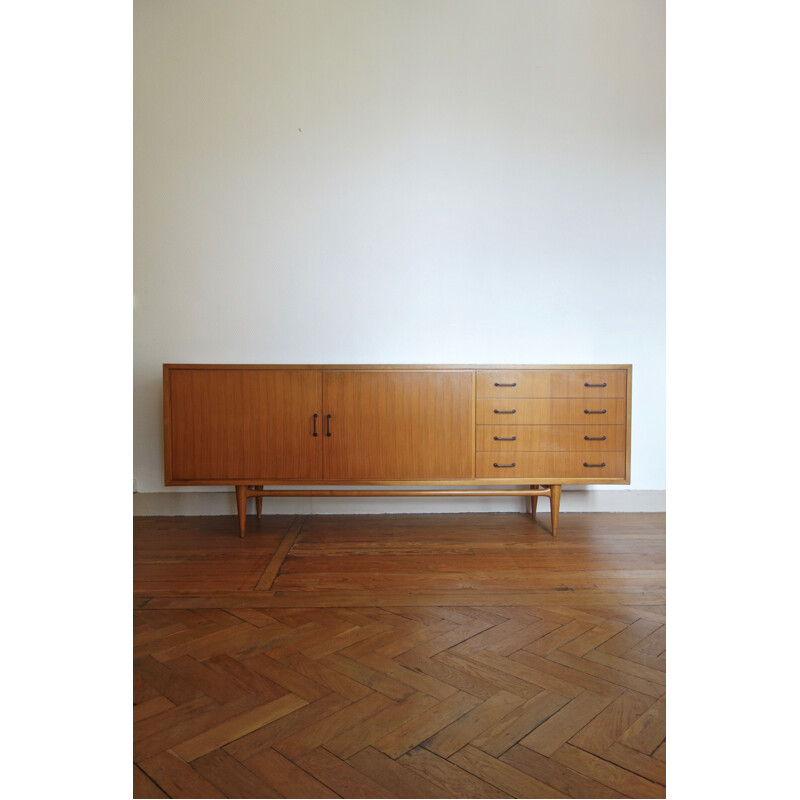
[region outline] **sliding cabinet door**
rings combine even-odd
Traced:
[[[360,371],[326,371],[323,378],[324,474],[326,480],[359,481],[428,481],[472,478],[474,471],[474,375],[469,371],[364,370]]]

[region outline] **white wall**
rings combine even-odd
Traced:
[[[665,490],[665,92],[664,3],[651,0],[494,0],[485,3],[466,0],[134,0],[134,473],[139,493],[162,493],[161,366],[164,362],[307,363],[633,363],[634,376],[631,490]],[[364,510],[359,501],[335,500],[337,510]],[[403,508],[441,509],[428,499]]]

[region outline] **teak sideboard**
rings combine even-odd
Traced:
[[[263,496],[430,496],[487,495],[530,496],[534,516],[539,495],[550,499],[552,535],[556,534],[562,484],[630,484],[631,365],[533,366],[453,365],[168,365],[163,366],[165,482],[166,486],[235,485],[240,533],[244,537],[247,500],[254,496],[259,517]],[[286,485],[400,486],[404,489],[286,489]]]

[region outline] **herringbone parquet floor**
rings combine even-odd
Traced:
[[[406,515],[399,517],[263,518],[248,539],[238,540],[231,518],[138,519],[135,534],[134,689],[134,797],[478,797],[665,797],[665,638],[663,588],[663,515],[564,515],[558,541],[523,515]]]

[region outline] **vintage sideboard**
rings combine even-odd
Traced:
[[[550,498],[552,535],[556,534],[562,484],[630,484],[631,365],[529,366],[459,365],[223,365],[167,364],[163,367],[165,484],[169,486],[235,485],[240,532],[244,537],[247,499],[255,496],[258,516],[264,496],[415,496],[493,495],[530,496],[534,515],[538,496]],[[325,485],[355,487],[331,489]]]

